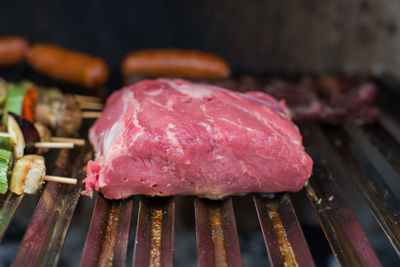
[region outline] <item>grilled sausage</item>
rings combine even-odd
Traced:
[[[21,37],[13,36],[3,36],[5,37],[0,37],[0,66],[5,66],[12,65],[22,60],[24,57],[28,48],[28,41],[25,39]]]
[[[102,59],[78,52],[65,49],[56,45],[44,44],[36,44],[28,51],[27,58],[28,64],[37,71],[47,75],[54,79],[71,83],[91,88],[103,86],[102,85],[107,81],[109,72],[108,66],[106,64]]]
[[[175,76],[198,79],[206,79],[225,78],[229,76],[230,72],[228,64],[220,57],[204,52],[192,50],[168,49],[152,49],[132,53],[126,56],[121,64],[122,72],[125,76],[135,74],[149,76]]]

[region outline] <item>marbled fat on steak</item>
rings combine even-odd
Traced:
[[[284,102],[279,102],[268,95],[260,93],[246,95],[213,86],[194,84],[181,80],[158,79],[143,81],[119,90],[111,95],[101,116],[90,130],[89,136],[96,152],[96,160],[87,164],[86,193],[91,194],[93,189],[100,191],[106,198],[115,199],[125,198],[137,194],[166,196],[179,194],[218,199],[228,195],[255,192],[299,191],[312,173],[312,159],[306,154],[302,145],[302,138],[296,126],[291,122]]]

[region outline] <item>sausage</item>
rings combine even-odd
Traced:
[[[54,79],[91,88],[99,87],[105,84],[108,78],[109,73],[109,69],[105,61],[100,58],[94,57],[87,54],[65,49],[59,46],[47,44],[36,44],[30,48],[27,54],[27,61],[30,66],[37,71],[49,76]]]
[[[5,66],[12,65],[17,63],[23,59],[27,51],[28,47],[28,42],[25,38],[16,36],[3,36],[5,37],[0,37],[0,66]]]
[[[230,75],[230,70],[228,65],[225,60],[215,55],[199,51],[192,50],[170,49],[150,49],[131,53],[125,57],[121,65],[122,73],[126,76],[134,74],[149,76],[176,76],[197,79],[210,79],[225,78]]]

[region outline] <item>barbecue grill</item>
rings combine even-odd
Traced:
[[[400,144],[400,125],[396,117],[396,109],[392,110],[390,99],[383,94],[380,101],[386,101],[375,125],[334,127],[310,123],[298,123],[304,139],[305,146],[315,163],[313,175],[304,189],[333,253],[340,264],[346,266],[377,266],[381,264],[347,202],[344,194],[338,184],[339,179],[354,184],[396,251],[400,253],[400,201],[390,188],[395,189],[389,182],[400,178],[398,159]],[[174,261],[175,197],[155,197],[137,196],[122,200],[108,200],[97,194],[89,228],[81,257],[81,266],[124,266],[127,261],[128,248],[133,250],[133,266],[172,266]],[[52,266],[57,265],[80,194],[81,187],[48,182],[41,195],[32,218],[18,249],[12,266]],[[314,262],[292,203],[290,193],[274,194],[253,194],[254,204],[271,266],[313,266]],[[233,206],[231,198],[215,201],[196,198],[194,202],[198,266],[242,266],[241,253]],[[70,151],[61,149],[49,168],[54,175],[78,177],[80,182],[85,176],[85,164],[94,155],[90,145]],[[24,196],[18,196],[9,192],[0,198],[0,239],[4,236]],[[135,241],[132,249],[128,245],[128,238],[135,234]],[[83,136],[87,135],[88,124],[82,131]],[[136,199],[139,203],[137,210],[134,204]],[[22,72],[23,77],[30,76]],[[238,213],[237,220],[242,219]],[[137,222],[131,221],[137,217]],[[385,90],[386,94],[392,91]]]
[[[203,1],[157,1],[131,1],[115,4],[99,0],[92,6],[81,0],[75,6],[71,0],[55,4],[44,1],[24,1],[23,8],[18,0],[2,4],[1,34],[17,33],[27,37],[33,42],[50,42],[105,57],[115,72],[124,53],[149,47],[171,47],[194,48],[216,53],[227,59],[237,74],[314,74],[332,72],[343,74],[374,75],[379,88],[378,104],[380,112],[376,123],[372,125],[336,127],[309,122],[296,123],[300,128],[306,149],[314,161],[313,175],[301,193],[307,200],[306,204],[311,210],[311,218],[317,220],[338,263],[344,266],[380,266],[382,259],[377,257],[362,221],[356,219],[357,213],[349,199],[354,195],[361,195],[363,207],[368,209],[382,230],[379,234],[391,243],[395,252],[400,256],[400,110],[398,106],[400,85],[391,78],[400,77],[398,46],[400,38],[399,23],[400,2],[358,0],[346,1]],[[252,201],[245,209],[254,209],[254,218],[247,218],[235,204],[236,200],[246,198],[241,196],[216,201],[187,197],[158,197],[136,196],[123,200],[107,200],[97,193],[91,201],[80,195],[87,161],[93,157],[92,147],[88,145],[76,149],[53,152],[46,159],[48,174],[78,178],[78,186],[64,185],[48,182],[37,198],[9,193],[0,196],[0,242],[5,243],[15,223],[12,218],[28,204],[36,205],[36,210],[24,215],[30,222],[16,251],[12,266],[55,266],[60,263],[63,248],[75,223],[73,216],[82,210],[91,220],[85,226],[85,241],[76,248],[82,252],[80,259],[81,266],[123,266],[132,261],[135,266],[172,266],[177,249],[174,238],[180,229],[178,204],[183,200],[195,213],[195,225],[191,230],[196,233],[197,259],[199,267],[218,266],[243,266],[238,227],[244,220],[253,219],[259,222],[258,237],[263,237],[270,264],[274,266],[314,266],[316,258],[302,222],[306,217],[296,207],[297,193],[251,194]],[[94,94],[81,88],[55,82],[35,73],[23,63],[0,71],[0,77],[13,81],[27,79],[41,85],[62,87],[66,92]],[[88,122],[81,131],[80,135],[87,138]],[[120,88],[119,82],[112,76],[113,89]],[[351,190],[345,190],[344,185],[349,185]],[[78,11],[77,6],[87,8]],[[135,77],[128,82],[138,81]]]

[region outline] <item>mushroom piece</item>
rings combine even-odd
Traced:
[[[80,129],[82,121],[82,113],[79,104],[73,96],[69,95],[56,96],[48,95],[40,95],[39,99],[36,106],[35,115],[35,120],[55,130],[57,136],[70,136],[76,134],[79,129]]]

